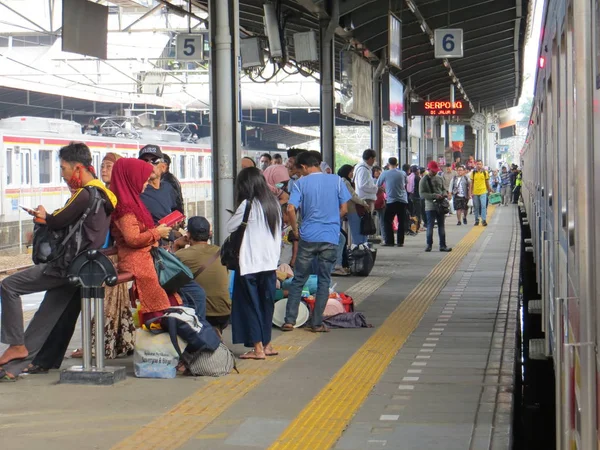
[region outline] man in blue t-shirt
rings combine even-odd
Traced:
[[[293,233],[299,238],[299,247],[294,269],[294,278],[289,290],[285,321],[282,331],[291,331],[297,319],[302,290],[311,272],[313,260],[316,258],[318,262],[318,282],[315,305],[312,317],[312,332],[325,332],[329,330],[322,323],[324,310],[329,296],[329,288],[332,268],[336,261],[340,234],[341,218],[347,214],[347,202],[352,198],[342,179],[336,175],[323,173],[320,169],[320,161],[310,152],[303,152],[297,155],[295,163],[301,178],[294,184],[288,204],[288,212]],[[299,231],[296,212],[299,208],[302,218],[301,227]]]
[[[398,159],[392,156],[388,161],[390,169],[382,173],[377,181],[377,186],[381,189],[384,185],[387,197],[384,219],[385,233],[386,240],[383,246],[394,246],[394,242],[393,225],[394,217],[398,217],[397,244],[400,248],[404,246],[405,231],[407,218],[408,196],[406,188],[407,180],[406,172],[398,168]]]

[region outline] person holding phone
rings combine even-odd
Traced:
[[[150,250],[159,245],[159,241],[169,236],[171,228],[163,224],[156,226],[152,217],[141,198],[142,194],[154,172],[152,165],[141,160],[129,158],[121,158],[114,165],[112,173],[111,188],[119,201],[114,213],[111,231],[114,238],[118,252],[118,270],[134,273],[136,288],[141,305],[141,312],[145,314],[163,311],[174,304],[180,304],[180,298],[170,298],[160,285]]]

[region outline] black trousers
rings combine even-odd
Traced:
[[[407,203],[397,202],[392,203],[387,203],[384,218],[386,234],[386,245],[394,245],[393,224],[394,217],[398,217],[397,244],[402,246],[404,243],[407,214],[406,215],[407,207]]]

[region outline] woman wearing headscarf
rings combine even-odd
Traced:
[[[141,306],[144,321],[157,313],[169,308],[173,304],[180,304],[180,298],[170,298],[160,285],[151,253],[151,249],[158,246],[161,238],[167,238],[171,228],[162,224],[155,227],[152,217],[140,198],[140,194],[144,191],[153,172],[152,165],[142,160],[130,158],[121,158],[113,165],[111,180],[111,189],[118,199],[118,204],[112,216],[112,223],[111,232],[114,238],[118,252],[118,267],[120,271],[133,273],[135,280],[135,286]]]
[[[360,232],[360,218],[356,210],[356,204],[367,208],[368,204],[357,195],[354,189],[354,186],[352,182],[354,168],[350,165],[346,164],[339,169],[337,174],[343,179],[349,192],[352,196],[351,200],[347,203],[348,207],[348,212],[347,216],[353,243],[354,242],[361,242],[363,238]]]
[[[114,359],[120,356],[125,356],[134,350],[134,335],[135,327],[130,307],[128,288],[126,283],[122,283],[115,286],[107,286],[105,289],[105,299],[104,303],[105,319],[105,359]],[[112,175],[113,165],[122,157],[116,153],[108,152],[104,157],[102,161],[100,175],[107,188],[110,187]],[[74,358],[81,358],[83,353],[81,349],[77,349],[70,356]],[[116,256],[111,256],[110,258],[116,265],[118,261]],[[95,332],[92,330],[92,340],[95,340]],[[95,320],[92,327],[95,328]],[[93,342],[91,347],[94,348]]]
[[[289,199],[289,193],[284,190],[290,178],[288,170],[284,165],[273,165],[266,168],[263,172],[263,174],[270,190],[277,196],[278,200],[281,205],[286,204]]]

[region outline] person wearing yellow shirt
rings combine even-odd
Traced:
[[[483,227],[488,225],[486,220],[487,216],[487,195],[492,193],[493,191],[490,186],[489,179],[489,173],[484,169],[482,160],[477,160],[475,169],[471,172],[470,196],[473,200],[473,207],[475,211],[475,226],[479,226],[479,218],[481,217]]]

